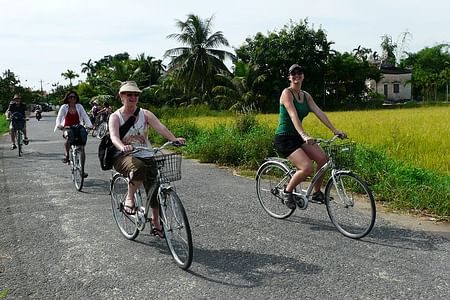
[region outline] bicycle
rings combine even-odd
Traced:
[[[81,154],[82,150],[80,146],[80,145],[71,144],[70,150],[69,153],[69,164],[71,167],[71,174],[72,180],[77,191],[81,191],[83,187],[85,177],[84,174],[85,174],[84,169],[84,164],[82,164],[81,158]],[[66,129],[73,130],[73,128],[78,125],[74,125],[70,126],[64,128]]]
[[[171,182],[173,182],[181,179],[181,154],[177,153],[164,153],[161,151],[169,145],[178,146],[178,144],[169,141],[160,147],[152,149],[144,147],[136,147],[135,150],[147,150],[154,151],[154,159],[157,169],[157,176],[159,184],[157,194],[160,211],[160,222],[162,226],[165,239],[171,254],[178,266],[185,270],[189,268],[192,262],[193,254],[193,247],[191,231],[188,219],[184,207]],[[119,173],[114,172],[111,181],[110,190],[113,216],[118,227],[123,236],[130,240],[134,240],[140,232],[144,230],[146,223],[152,220],[147,216],[150,211],[150,199],[151,195],[147,195],[145,204],[139,188],[135,195],[135,215],[130,215],[124,211],[124,207],[128,189],[129,178]]]
[[[23,153],[23,144],[24,146],[23,140],[24,134],[23,130],[25,126],[26,120],[25,116],[22,113],[18,112],[13,112],[10,117],[12,130],[15,132],[15,138],[19,157],[21,157]]]
[[[111,114],[102,114],[104,113],[97,115],[94,122],[94,127],[92,131],[92,136],[101,139],[108,133],[108,123],[109,115]]]
[[[340,233],[347,237],[357,239],[364,237],[372,230],[376,217],[376,209],[374,197],[367,183],[344,165],[354,162],[355,145],[351,143],[333,144],[339,136],[335,136],[329,140],[321,139],[316,139],[317,143],[322,144],[325,151],[329,158],[328,162],[317,171],[308,185],[304,182],[299,184],[293,192],[297,206],[291,210],[286,206],[283,197],[284,189],[296,171],[295,166],[287,159],[276,157],[268,157],[261,165],[256,173],[256,189],[258,199],[264,210],[271,216],[278,219],[285,219],[292,215],[296,208],[307,209],[309,202],[316,203],[312,198],[313,188],[320,176],[331,170],[330,176],[326,184],[324,195],[326,208],[331,221]]]

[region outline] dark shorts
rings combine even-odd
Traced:
[[[302,146],[305,142],[301,137],[299,134],[291,133],[293,134],[289,134],[285,133],[287,134],[279,134],[275,135],[274,142],[274,147],[278,154],[285,158],[292,154],[293,152],[302,147]]]

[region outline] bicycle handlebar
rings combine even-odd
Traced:
[[[134,146],[132,151],[126,153],[126,154],[130,154],[135,153],[141,150],[146,150],[151,151],[158,152],[168,147],[169,146],[173,146],[178,147],[187,146],[184,144],[179,143],[181,142],[175,141],[168,141],[159,147],[151,148],[143,146]],[[124,153],[123,150],[122,153]]]
[[[348,138],[347,137],[342,135],[334,135],[332,138],[328,139],[316,138],[315,141],[317,143],[321,143],[330,144],[334,142],[337,138],[344,139]]]

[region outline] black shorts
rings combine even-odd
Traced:
[[[275,149],[279,154],[280,155],[285,158],[292,154],[293,152],[302,147],[302,146],[305,142],[299,134],[293,133],[287,133],[283,134],[279,134],[275,135],[274,141],[274,145]]]

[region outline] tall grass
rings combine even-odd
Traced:
[[[4,114],[0,113],[0,134],[5,133],[9,131],[9,124],[7,120],[6,121],[6,116]]]

